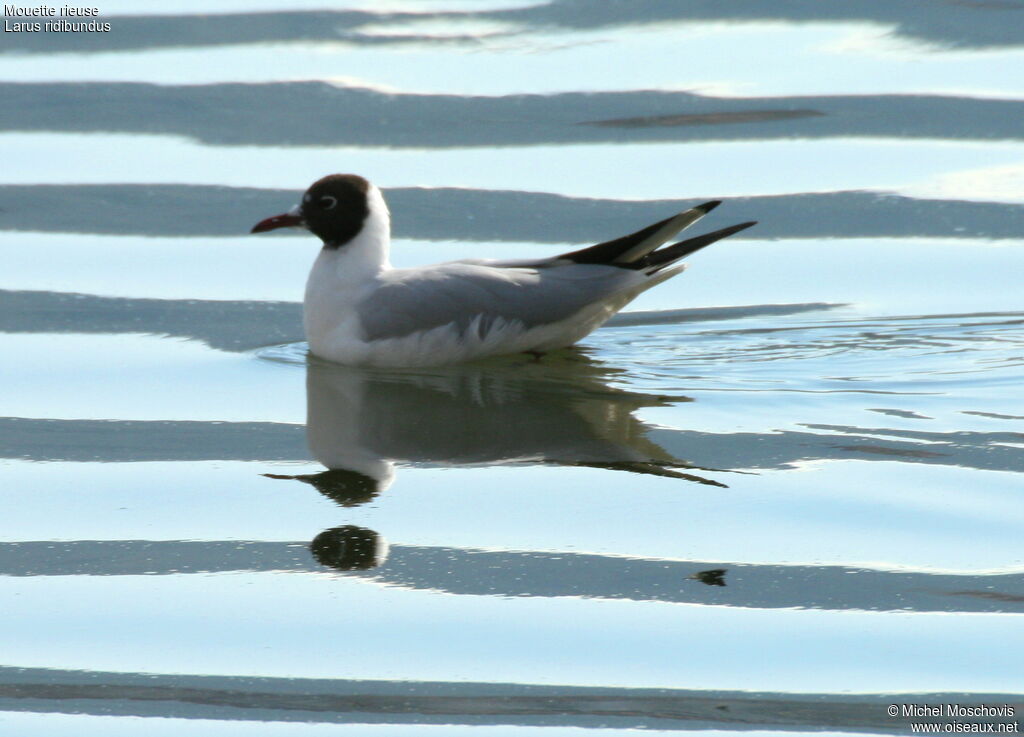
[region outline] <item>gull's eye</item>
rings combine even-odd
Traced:
[[[337,204],[337,198],[330,196],[322,196],[317,203],[320,208],[326,210],[333,209]]]

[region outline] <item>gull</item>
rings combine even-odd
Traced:
[[[304,328],[311,354],[340,364],[391,367],[413,367],[455,364],[503,354],[528,353],[537,356],[578,342],[643,292],[686,269],[680,260],[704,247],[756,224],[746,222],[665,246],[678,233],[718,206],[721,201],[706,202],[626,236],[549,258],[517,260],[470,259],[397,270],[389,264],[390,214],[380,190],[358,174],[333,174],[318,180],[305,192],[300,203],[286,213],[259,221],[250,232],[257,233],[284,227],[305,227],[324,243],[307,279],[304,302]]]

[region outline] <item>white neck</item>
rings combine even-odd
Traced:
[[[306,285],[304,319],[307,338],[313,352],[326,355],[328,345],[341,334],[356,336],[361,331],[354,308],[370,289],[374,289],[379,274],[392,268],[389,261],[390,231],[390,219],[387,207],[379,190],[372,184],[367,194],[368,213],[362,229],[351,241],[339,247],[323,247],[312,268]]]
[[[339,270],[339,276],[346,280],[368,276],[392,268],[389,261],[390,241],[390,213],[380,191],[375,185],[370,185],[367,195],[368,213],[361,230],[351,241],[339,247],[325,247],[324,252],[333,256],[332,261],[336,263]]]

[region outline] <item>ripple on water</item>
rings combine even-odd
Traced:
[[[705,325],[633,326],[598,332],[586,341],[603,360],[632,364],[631,376],[666,387],[683,378],[689,385],[698,380],[707,389],[751,388],[767,384],[781,389],[821,391],[823,385],[836,384],[835,390],[849,391],[851,382],[860,382],[867,391],[949,391],[953,385],[983,384],[1015,377],[1010,374],[1024,359],[1024,321],[1019,313],[975,314],[811,321],[796,319],[746,320],[709,330]]]
[[[1017,370],[1024,362],[1024,313],[992,313],[814,320],[801,316],[753,318],[714,323],[714,329],[704,320],[662,325],[655,313],[650,324],[629,324],[597,331],[583,341],[573,353],[596,366],[614,371],[616,384],[652,391],[670,392],[684,387],[717,390],[892,393],[909,395],[942,394],[999,385],[1017,381]],[[304,341],[266,347],[255,352],[259,359],[296,366],[306,365],[309,347]]]
[[[287,365],[305,366],[309,353],[308,344],[304,341],[269,346],[253,351],[254,355],[259,359]]]

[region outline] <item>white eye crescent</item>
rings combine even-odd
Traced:
[[[333,209],[337,204],[337,200],[334,196],[324,195],[319,200],[319,205],[324,209]]]

